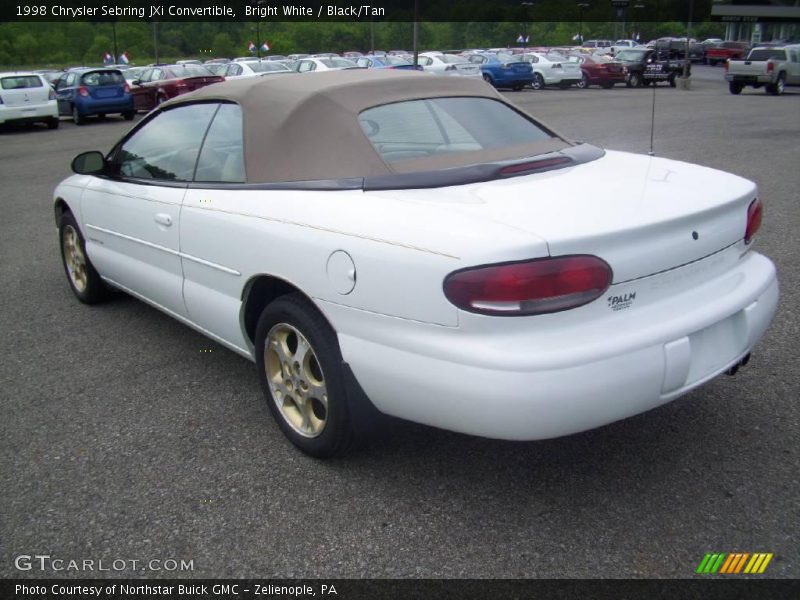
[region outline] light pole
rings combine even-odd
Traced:
[[[153,20],[153,29],[154,51],[154,59],[155,64],[159,64],[158,34],[158,26],[157,28],[158,22]]]
[[[534,7],[535,7],[535,3],[530,1],[521,2],[521,6],[525,6],[525,19],[523,23],[523,31],[522,35],[523,39],[523,54],[525,53],[528,41],[528,24],[529,26],[528,17],[528,9]]]
[[[689,13],[687,29],[686,40],[685,58],[683,72],[683,79],[685,80],[689,77],[690,59],[690,42],[692,25],[693,9],[694,0],[690,0],[689,5]]]
[[[583,10],[590,7],[590,4],[583,2],[585,3],[578,3],[577,6],[579,10],[579,23],[578,40],[581,45],[583,41],[582,30],[583,14]]]
[[[116,21],[112,21],[112,36],[113,40],[114,64],[117,64],[118,58],[117,40],[116,33]]]

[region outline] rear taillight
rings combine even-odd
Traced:
[[[452,304],[466,311],[487,315],[504,316],[518,316],[551,313],[575,308],[591,302],[602,295],[611,283],[613,275],[611,267],[599,257],[588,255],[573,255],[469,268],[451,273],[444,279],[444,294]]]
[[[726,73],[729,69],[730,65],[730,59],[727,59],[724,65],[724,69]]]
[[[130,88],[128,84],[126,82],[124,85],[124,93],[130,93]]]
[[[747,215],[747,222],[744,240],[746,244],[749,244],[755,234],[759,229],[762,221],[763,211],[763,207],[758,197],[749,204]]]
[[[85,86],[80,86],[78,90],[78,93],[80,96],[87,97],[90,95],[88,88],[84,87]]]
[[[774,70],[774,63],[770,61],[768,61],[767,64],[767,72],[773,72]]]

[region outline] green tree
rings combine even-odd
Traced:
[[[226,33],[219,33],[214,36],[211,46],[211,54],[215,57],[234,57],[236,54],[236,49],[230,35]]]

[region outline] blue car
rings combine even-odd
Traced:
[[[509,87],[516,91],[520,90],[526,85],[533,84],[534,76],[532,65],[509,54],[497,53],[477,53],[469,56],[469,61],[479,65],[484,79],[496,88],[503,87]]]
[[[132,120],[135,115],[134,103],[129,86],[120,70],[113,68],[76,68],[65,72],[55,85],[59,114],[71,116],[76,124],[82,125],[88,116],[96,115],[102,117],[108,114],[120,114],[127,120]]]
[[[415,67],[412,63],[405,59],[398,56],[380,56],[368,55],[356,59],[356,65],[363,68],[380,69],[422,70],[422,66]]]

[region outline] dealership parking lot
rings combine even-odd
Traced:
[[[0,132],[0,176],[3,217],[0,221],[2,330],[0,457],[0,576],[86,575],[77,571],[19,571],[14,557],[41,554],[65,560],[141,561],[192,561],[193,571],[123,569],[94,575],[228,577],[691,577],[706,552],[772,552],[775,556],[766,573],[774,577],[800,577],[800,379],[797,375],[800,326],[800,213],[800,87],[778,98],[750,88],[738,96],[730,95],[719,68],[696,66],[690,92],[659,85],[656,91],[655,154],[735,172],[758,182],[766,213],[755,246],[778,264],[782,295],[778,316],[748,364],[735,378],[724,377],[664,407],[601,429],[556,440],[520,444],[485,440],[395,421],[381,439],[343,459],[321,462],[300,454],[280,432],[269,413],[252,364],[148,306],[125,296],[95,308],[79,304],[71,294],[62,269],[52,211],[52,188],[68,174],[71,157],[84,150],[107,150],[130,124],[116,117],[79,127],[64,119],[59,130],[15,128]],[[566,136],[610,148],[645,153],[649,150],[652,89],[507,91],[507,96]]]

